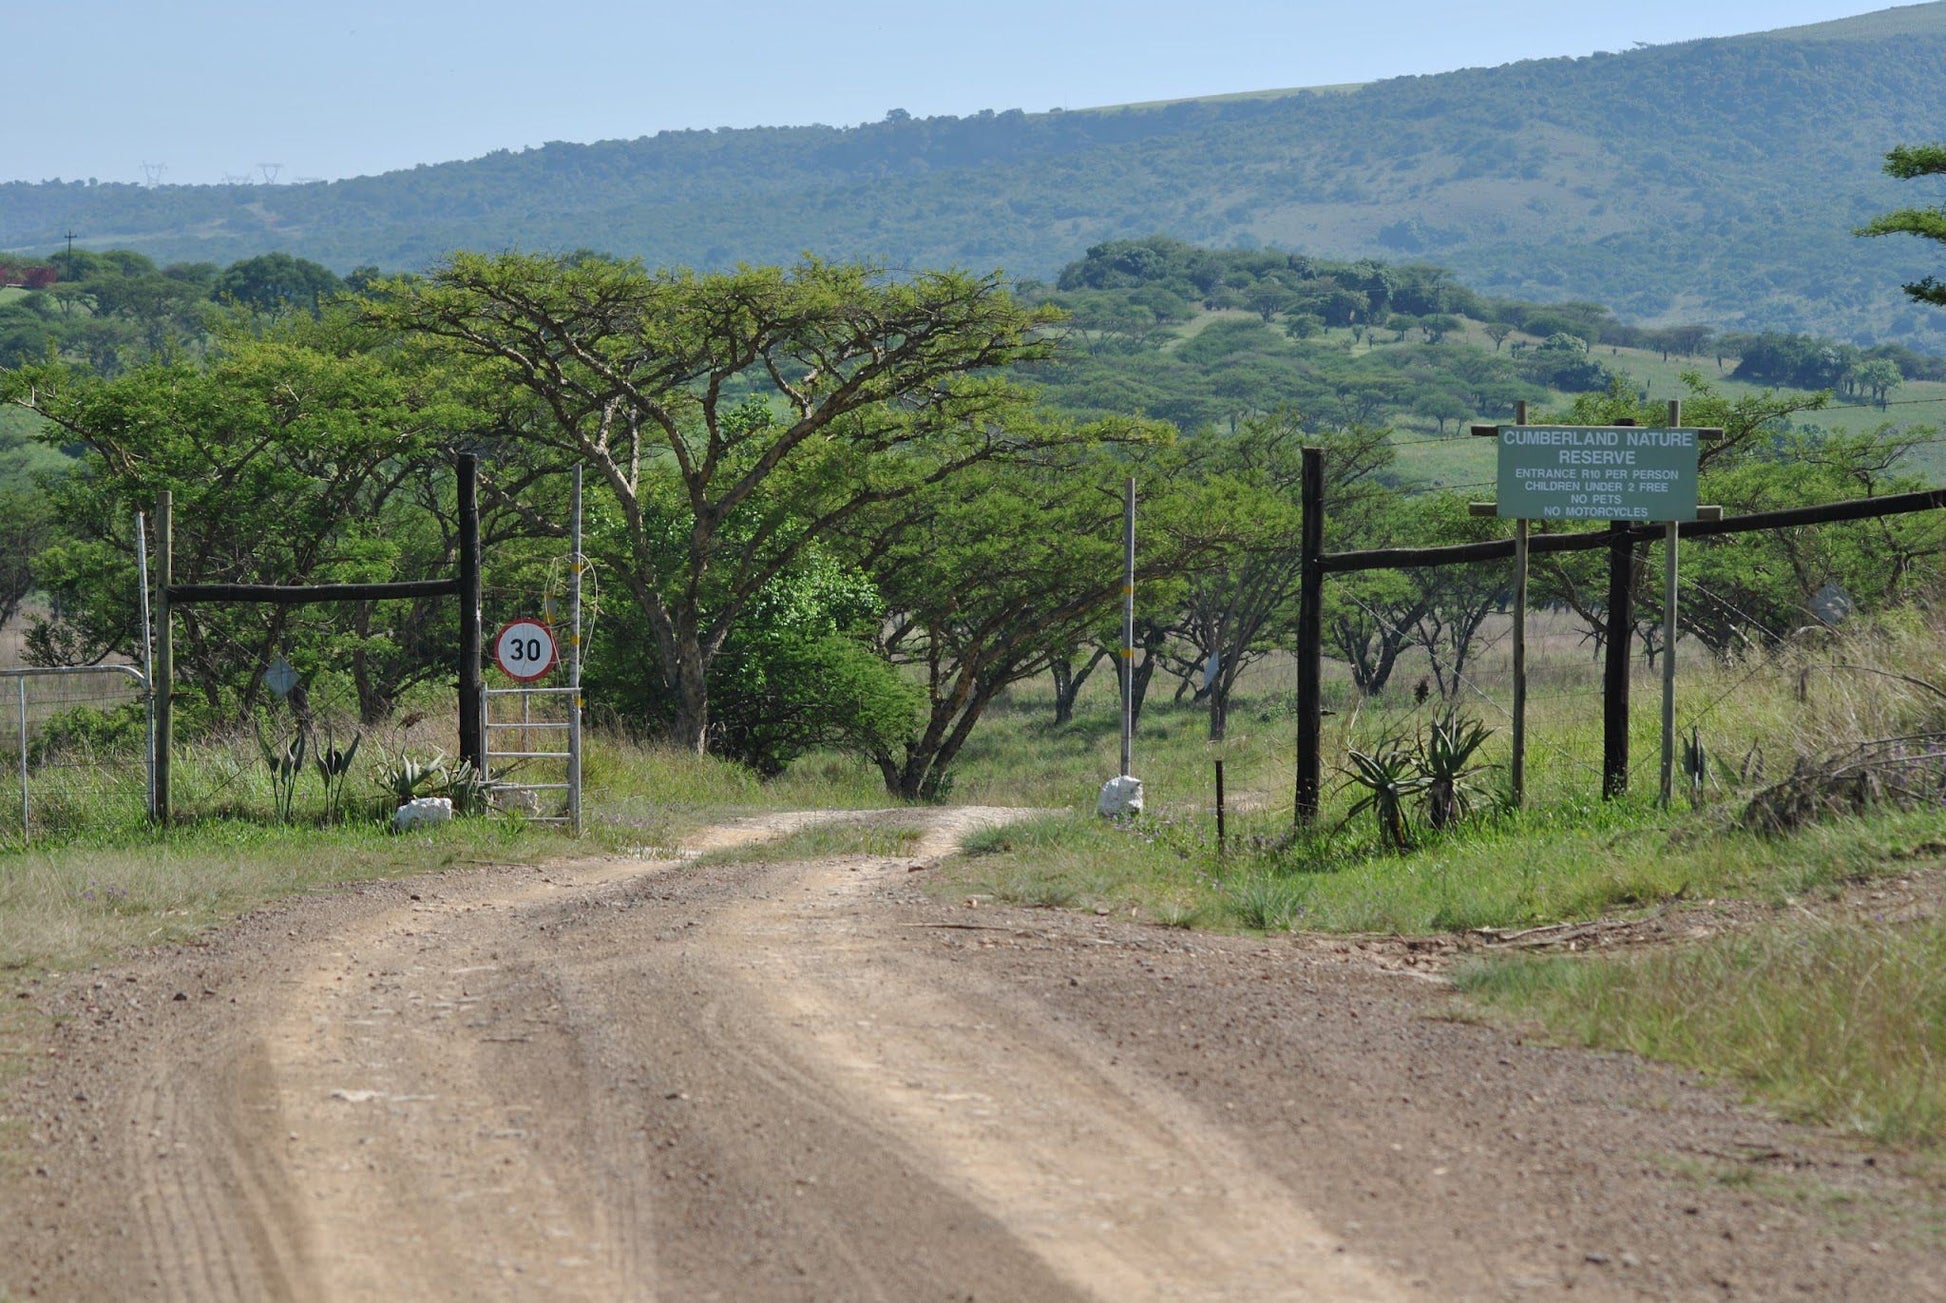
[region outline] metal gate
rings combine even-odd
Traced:
[[[36,796],[42,809],[42,826],[97,823],[105,808],[122,801],[145,818],[153,817],[155,808],[153,751],[154,701],[149,678],[135,665],[0,668],[0,682],[13,681],[0,697],[13,706],[15,727],[10,732],[18,784],[18,813],[22,845],[34,840]],[[49,697],[30,692],[30,681],[49,680],[77,684],[86,679],[125,678],[135,685],[144,712],[140,737],[118,738],[98,727],[76,727],[76,709],[128,704],[130,698],[111,693],[68,691]],[[96,717],[99,723],[111,722],[105,711]]]
[[[568,590],[567,685],[541,688],[527,683],[511,688],[484,688],[481,695],[482,778],[490,801],[519,811],[534,821],[563,824],[577,837],[582,829],[582,740],[583,704],[581,694],[583,623],[582,594],[587,561],[582,552],[583,468],[577,464],[572,470]],[[557,814],[550,811],[543,793],[563,793]],[[544,741],[563,736],[564,750],[544,748],[536,739]],[[510,739],[503,746],[496,738]]]

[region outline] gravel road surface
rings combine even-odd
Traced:
[[[0,1101],[9,1166],[0,1170],[0,1298],[219,1300],[516,1299],[818,1300],[1711,1298],[1946,1298],[1938,1180],[1928,1163],[1768,1118],[1693,1076],[1615,1056],[1548,1047],[1473,1020],[1461,998],[1393,942],[1214,936],[1092,916],[931,900],[918,885],[965,831],[1011,812],[964,808],[891,814],[927,829],[914,856],[782,863],[623,859],[490,867],[313,895],[258,914],[199,944],[3,994],[46,1016],[29,1070]],[[712,830],[706,846],[774,836],[817,815],[771,816]]]

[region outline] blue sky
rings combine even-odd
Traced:
[[[1869,12],[1886,6],[1845,0],[1646,0],[1593,6],[1564,0],[1400,0],[1379,4],[1213,0],[972,0],[852,0],[848,3],[623,3],[618,0],[314,0],[307,4],[204,0],[0,0],[0,26],[8,51],[0,81],[0,180],[141,181],[152,164],[166,184],[262,178],[269,163],[280,181],[366,174],[560,140],[631,138],[664,129],[874,121],[896,106],[919,116],[1017,108],[1033,111],[1281,87],[1343,83],[1769,29]]]

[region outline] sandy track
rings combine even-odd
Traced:
[[[910,874],[998,810],[889,814],[928,825],[913,861],[855,858],[790,865],[607,861],[453,874],[311,899],[248,921],[205,949],[174,952],[75,985],[53,1003],[72,1016],[23,1096],[39,1171],[4,1185],[0,1288],[70,1298],[1055,1299],[1529,1297],[1570,1287],[1599,1296],[1936,1296],[1942,1277],[1914,1180],[1846,1145],[1757,1117],[1675,1075],[1614,1058],[1538,1050],[1444,1016],[1453,997],[1340,952],[1197,937],[1066,915],[957,909],[917,898]],[[1715,1181],[1697,1165],[1763,1154],[1762,1181]],[[716,831],[716,845],[782,832],[808,816],[778,816]],[[1845,1227],[1817,1207],[1842,1197]]]

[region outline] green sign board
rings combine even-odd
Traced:
[[[1497,516],[1531,520],[1631,520],[1655,522],[1690,521],[1697,517],[1698,429],[1500,425],[1498,429]]]

